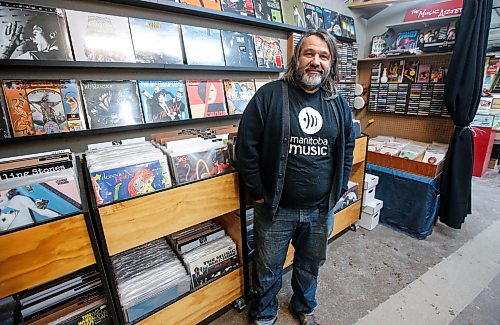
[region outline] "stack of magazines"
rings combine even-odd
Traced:
[[[104,143],[89,145],[89,149],[86,153],[87,164],[90,174],[97,204],[101,205],[169,188],[172,184],[166,158],[162,151],[154,146],[149,142],[145,141],[143,137],[139,139],[123,140],[121,144],[111,143]]]
[[[75,169],[74,155],[68,150],[55,151],[0,159],[0,232],[54,219],[81,211],[81,199]]]
[[[189,291],[190,287],[190,279],[183,266],[164,238],[162,238],[134,248],[116,255],[111,258],[116,277],[118,292],[121,304],[128,321],[131,322]]]
[[[19,298],[18,305],[20,305],[22,321],[25,324],[79,324],[92,322],[92,324],[112,324],[106,308],[106,303],[100,278],[95,266],[89,267],[36,287],[24,291],[19,294]]]
[[[227,143],[227,135],[215,136],[214,134],[213,137],[205,138],[192,138],[167,142],[165,146],[171,167],[173,176],[177,184],[182,184],[229,172],[233,170],[230,164]]]

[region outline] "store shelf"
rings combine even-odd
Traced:
[[[304,32],[308,29],[286,24],[273,22],[265,20],[232,13],[199,7],[167,0],[160,0],[156,3],[147,1],[129,0],[102,0],[103,2],[107,2],[115,4],[135,6],[136,7],[153,9],[158,10],[204,18],[233,23],[242,24],[249,26],[259,27],[290,32]]]
[[[0,251],[0,264],[2,268],[0,275],[0,298],[10,295],[62,276],[96,263],[85,220],[83,214],[79,214],[3,235],[0,236],[0,247],[5,248]]]
[[[188,125],[193,126],[197,124],[211,122],[231,120],[240,120],[241,115],[236,114],[234,115],[230,115],[214,117],[200,118],[174,121],[155,123],[150,123],[106,128],[83,130],[79,131],[29,136],[17,137],[2,139],[0,139],[0,145],[4,144],[33,143],[36,141],[45,141],[55,139],[66,139],[76,137],[101,135],[106,134],[117,134],[121,132],[145,130],[174,126],[186,126]]]
[[[98,209],[109,255],[113,255],[162,237],[172,233],[239,209],[239,198],[237,173],[230,173],[158,192],[105,206]]]
[[[382,57],[381,57],[358,59],[358,63],[367,62],[373,62],[386,61],[402,59],[419,59],[423,58],[442,57],[446,57],[450,56],[454,53],[452,52],[444,52],[442,53],[426,53],[415,55],[398,55]]]
[[[196,291],[190,294],[139,322],[139,324],[196,324],[220,310],[222,306],[227,306],[244,295],[243,286],[243,271],[241,266],[239,268],[210,283]]]
[[[418,29],[436,25],[442,25],[458,19],[461,15],[454,15],[456,16],[451,16],[440,18],[435,18],[423,20],[407,22],[403,22],[395,24],[390,24],[386,25],[387,28],[391,28],[399,30],[403,30]]]
[[[88,69],[140,69],[176,71],[200,71],[245,72],[268,73],[279,73],[285,70],[282,68],[269,68],[247,67],[225,66],[194,65],[182,64],[156,64],[144,63],[122,62],[100,62],[78,61],[68,61],[46,60],[37,61],[29,60],[0,60],[0,67],[36,67],[37,69],[47,67],[47,68]]]

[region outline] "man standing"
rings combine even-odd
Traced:
[[[326,259],[327,239],[333,228],[333,207],[346,189],[351,170],[354,142],[351,113],[345,100],[336,92],[335,83],[338,78],[338,54],[334,37],[322,29],[306,32],[297,45],[282,80],[271,82],[259,89],[246,108],[240,123],[236,146],[239,172],[254,199],[254,234],[255,246],[253,270],[253,288],[256,294],[254,303],[250,312],[256,324],[274,324],[277,318],[278,306],[276,296],[282,286],[282,270],[288,246],[291,240],[295,250],[292,279],[293,294],[289,307],[291,313],[299,319],[301,324],[317,324],[315,317],[317,279],[320,267]]]

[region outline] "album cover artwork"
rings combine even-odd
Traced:
[[[323,10],[322,8],[312,4],[305,2],[303,2],[304,11],[305,15],[306,27],[308,29],[318,29],[323,27]]]
[[[418,71],[418,75],[417,82],[420,83],[428,83],[430,82],[431,66],[432,65],[426,64],[420,64],[419,67]]]
[[[303,5],[301,0],[282,0],[281,4],[282,6],[283,22],[287,24],[304,28],[306,27],[304,9]]]
[[[257,67],[257,61],[255,55],[255,51],[254,44],[252,38],[250,34],[236,32],[230,31],[222,31],[222,36],[225,60],[227,66],[250,67]]]
[[[431,83],[439,83],[444,81],[444,68],[440,67],[438,68],[433,68],[431,69],[430,80]]]
[[[177,184],[181,184],[198,180],[225,173],[233,170],[230,164],[227,147],[222,147],[220,148],[212,149],[200,152],[193,152],[186,154],[172,157],[173,171]]]
[[[372,39],[371,54],[378,55],[382,54],[385,47],[385,39],[384,35],[379,35],[381,36],[374,36]]]
[[[183,3],[195,6],[202,7],[215,10],[221,11],[221,5],[220,0],[180,0],[181,3]]]
[[[4,100],[3,93],[4,92],[0,91],[0,139],[10,138],[11,134],[8,121],[8,115],[7,110],[5,105],[4,107]]]
[[[330,10],[326,8],[323,8],[323,28],[327,31],[335,36],[342,36],[342,32],[340,24],[340,20],[339,13],[335,11]]]
[[[395,49],[397,50],[401,50],[405,49],[409,50],[412,49],[416,49],[418,46],[419,31],[417,30],[412,30],[408,31],[403,31],[399,33],[395,44]]]
[[[254,41],[257,60],[258,67],[267,68],[283,68],[283,59],[279,39],[277,38],[254,35]]]
[[[388,83],[401,83],[403,79],[403,72],[405,61],[404,59],[400,60],[395,60],[389,61],[389,68],[387,73]]]
[[[14,3],[0,1],[0,31],[0,59],[48,60],[72,61],[73,59],[63,10],[54,8],[49,8],[40,6]]]
[[[221,4],[222,8],[223,11],[236,13],[245,16],[255,17],[255,13],[254,9],[253,2],[252,0],[222,0]]]
[[[181,42],[180,29],[179,25],[171,23],[135,18],[129,18],[129,21],[134,49],[136,62],[145,63],[174,64],[183,64],[183,55]]]
[[[281,7],[280,0],[254,0],[255,6],[255,16],[258,18],[270,21],[281,23],[283,22],[281,11]]]
[[[188,26],[182,25],[182,33],[187,62],[189,65],[202,65],[225,66],[224,55],[221,40],[221,35],[220,30],[202,27]]]
[[[251,98],[255,95],[255,85],[253,81],[249,80],[245,81],[239,80],[225,80],[224,83],[225,88],[229,114],[242,114]]]
[[[76,80],[61,80],[61,94],[66,115],[67,119],[68,127],[69,131],[77,131],[81,130],[86,129],[85,116],[83,106],[83,102],[80,93],[80,89],[78,84]]]
[[[186,99],[186,95],[185,84],[183,80],[138,80],[139,89],[145,121],[147,123],[168,122],[168,121],[189,119],[188,107]]]
[[[221,116],[227,115],[223,86],[222,80],[188,80],[186,83],[188,94],[190,109],[192,118],[197,118]]]
[[[405,64],[403,72],[403,82],[412,83],[417,81],[418,75],[417,77],[417,73],[419,66],[419,62],[420,61],[417,60],[413,61],[406,61]]]
[[[60,178],[60,179],[2,190],[0,190],[0,232],[19,227],[60,217],[81,211],[81,200],[78,189],[78,186],[74,178]]]
[[[91,173],[91,178],[92,184],[96,198],[96,202],[100,205],[149,193],[167,188],[167,180],[165,179],[163,167],[160,161],[151,161],[153,162],[141,163],[124,167],[120,167]]]
[[[356,40],[356,34],[355,29],[354,18],[352,17],[340,14],[339,16],[340,18],[340,23],[342,32],[342,36],[349,39]]]
[[[448,34],[448,25],[444,25],[442,26],[433,26],[425,28],[420,31],[418,41],[418,45],[419,49],[425,52],[433,52],[438,51],[440,47],[444,45],[447,40]],[[454,38],[455,34],[454,29],[450,34],[450,38]]]
[[[81,86],[89,123],[89,128],[91,129],[112,127],[139,124],[143,123],[141,108],[137,92],[137,85],[136,81],[128,80],[123,81],[81,81]]]
[[[128,20],[126,17],[122,17],[70,10],[66,10],[67,17],[75,59],[79,61],[118,62],[135,62],[135,58]]]

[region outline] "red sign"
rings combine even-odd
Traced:
[[[462,11],[463,4],[463,0],[452,0],[448,1],[445,1],[428,5],[413,9],[408,10],[405,16],[404,21],[406,22],[424,20],[438,18],[442,18],[452,16],[460,15]]]

